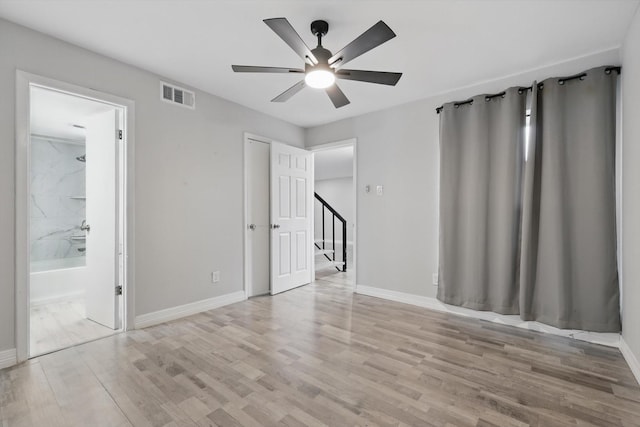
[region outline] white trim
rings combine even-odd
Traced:
[[[122,330],[132,330],[135,316],[134,290],[135,270],[135,180],[134,156],[135,150],[135,102],[128,99],[65,82],[25,72],[16,69],[16,84],[15,145],[16,149],[15,177],[16,181],[15,196],[16,203],[15,253],[15,310],[16,356],[18,363],[29,358],[29,308],[30,270],[29,266],[30,252],[29,244],[30,178],[30,87],[40,87],[85,98],[117,107],[124,112],[123,137],[125,170],[123,172],[126,206],[123,225],[124,237],[123,247],[124,271],[122,310]]]
[[[353,277],[354,283],[357,283],[357,245],[356,245],[358,233],[358,179],[357,170],[358,148],[357,138],[350,138],[348,139],[320,144],[306,148],[313,153],[323,151],[339,148],[353,146],[353,211],[354,215],[353,234],[352,241],[347,241],[347,245],[352,245],[353,249],[352,260]],[[315,218],[312,218],[312,227],[314,239],[315,242]],[[315,263],[312,263],[313,267],[312,277],[315,281]],[[314,213],[316,209],[312,209],[312,213]],[[339,243],[337,239],[335,243]]]
[[[177,319],[185,317],[239,302],[247,300],[246,292],[243,290],[227,294],[178,306],[157,311],[141,315],[135,318],[135,329],[144,328]]]
[[[309,151],[314,152],[330,150],[334,149],[339,148],[354,146],[357,142],[357,138],[350,138],[348,139],[342,140],[320,144],[315,145],[305,148]],[[354,157],[355,155],[355,148],[354,150]]]
[[[30,302],[31,307],[38,306],[66,301],[80,298],[84,296],[84,291],[77,291],[69,293],[66,294],[58,295],[51,297],[44,298],[38,299],[31,299]]]
[[[640,385],[640,362],[636,356],[632,351],[622,336],[620,339],[619,348],[637,381]]]
[[[525,329],[562,336],[607,346],[614,347],[619,347],[620,343],[620,334],[616,333],[607,333],[591,332],[578,330],[560,329],[537,322],[527,321],[523,321],[518,315],[504,315],[492,312],[484,311],[478,311],[456,306],[445,304],[435,298],[416,295],[384,289],[361,285],[356,285],[355,293],[417,306],[441,312],[484,320]]]
[[[17,352],[15,348],[7,350],[0,351],[0,369],[7,368],[13,366],[17,364]]]

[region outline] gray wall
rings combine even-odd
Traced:
[[[640,262],[640,199],[640,169],[638,165],[640,161],[640,107],[640,13],[637,11],[628,33],[622,52],[623,71],[622,76],[623,106],[623,162],[622,171],[623,175],[622,196],[622,246],[623,326],[623,338],[633,352],[636,358],[640,361]]]
[[[315,191],[341,215],[347,222],[347,241],[353,242],[353,209],[354,205],[353,194],[353,177],[347,177],[345,178],[338,178],[318,180],[315,181]],[[318,239],[322,237],[322,214],[321,210],[322,205],[317,201],[314,202],[315,213],[314,217],[315,221],[315,238]],[[331,239],[331,225],[333,218],[328,211],[325,210],[325,238]],[[336,220],[336,240],[342,240],[342,231],[339,220]]]
[[[609,51],[534,70],[518,75],[485,83],[420,101],[306,130],[305,142],[308,147],[334,141],[357,137],[357,240],[358,284],[435,298],[436,289],[431,282],[431,274],[437,272],[438,260],[438,238],[439,120],[434,108],[444,102],[463,99],[482,93],[497,93],[508,87],[518,85],[529,86],[534,79],[541,80],[548,77],[570,75],[598,65],[619,63],[619,50]],[[375,185],[384,185],[384,196],[375,195]],[[367,194],[364,190],[365,185],[371,185],[372,192]],[[346,83],[342,89],[348,94]]]
[[[16,69],[94,89],[134,100],[136,112],[135,159],[136,287],[135,302],[137,315],[236,291],[242,290],[243,171],[242,152],[244,130],[302,147],[305,132],[300,128],[211,95],[198,91],[195,111],[161,102],[159,98],[159,77],[155,75],[0,19],[0,160],[0,350],[14,348],[14,319],[15,141],[14,137]],[[215,286],[209,282],[212,270],[221,270],[221,282]]]

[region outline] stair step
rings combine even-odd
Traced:
[[[335,252],[331,249],[316,249],[315,254],[316,256],[321,255],[330,255],[334,253]]]
[[[334,268],[336,267],[341,268],[344,266],[344,262],[336,261],[324,261],[326,262],[316,263],[315,269],[318,270],[329,268]]]

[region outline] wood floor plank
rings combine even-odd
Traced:
[[[182,426],[410,426],[467,427],[640,426],[640,387],[617,349],[432,311],[426,309],[353,294],[346,275],[339,273],[277,296],[264,296],[153,327],[119,334],[36,359],[0,372],[0,426],[84,426],[88,425],[173,427]]]

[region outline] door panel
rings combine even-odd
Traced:
[[[118,112],[114,109],[93,116],[88,120],[86,128],[86,223],[90,227],[86,232],[86,250],[87,278],[85,285],[85,301],[87,318],[113,329],[120,329],[118,299],[115,290],[119,280],[118,231],[119,189],[118,181],[119,173],[119,141],[117,137],[118,121]]]
[[[279,232],[279,244],[280,260],[279,277],[284,277],[290,275],[291,271],[291,264],[290,266],[291,258],[290,254],[291,252],[291,238],[290,233],[286,232]]]
[[[312,255],[311,238],[311,220],[310,216],[313,190],[313,180],[311,174],[311,152],[279,143],[271,143],[271,202],[272,210],[271,215],[272,231],[271,260],[271,293],[276,294],[311,282],[311,259]]]
[[[289,176],[279,176],[280,183],[279,192],[279,204],[280,208],[278,218],[281,219],[289,219],[291,212],[291,205],[290,201],[291,189],[290,183],[291,179]]]

